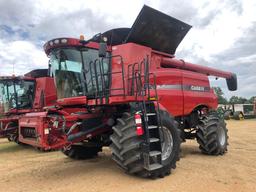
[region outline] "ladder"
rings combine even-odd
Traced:
[[[159,106],[157,91],[156,86],[156,79],[155,74],[149,72],[149,61],[148,57],[139,63],[135,63],[132,65],[128,66],[128,81],[132,86],[128,88],[129,93],[137,97],[137,98],[141,97],[143,102],[139,105],[142,117],[142,120],[145,133],[144,136],[144,142],[142,146],[143,148],[143,154],[144,168],[149,171],[153,171],[163,167],[162,162],[162,141],[160,129],[162,128]],[[152,76],[153,82],[150,83],[150,76]],[[156,107],[154,106],[156,102]]]
[[[145,139],[143,156],[144,162],[144,168],[150,171],[152,171],[158,169],[162,167],[162,151],[161,138],[160,131],[161,125],[159,121],[159,115],[156,108],[155,107],[153,102],[149,102],[145,101],[143,109],[144,124],[144,128],[146,137]]]

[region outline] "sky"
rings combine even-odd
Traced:
[[[150,6],[187,23],[193,26],[181,43],[176,52],[176,57],[190,62],[233,72],[237,74],[238,78],[238,90],[232,92],[228,91],[225,80],[211,78],[211,85],[221,87],[227,98],[236,95],[248,98],[256,95],[256,1],[242,0],[145,0],[130,0],[128,1],[116,0],[23,0],[0,0],[0,75],[8,75],[12,74],[21,75],[33,69],[42,68],[47,68],[48,60],[43,50],[44,43],[53,38],[60,37],[79,37],[80,34],[84,34],[87,39],[98,33],[106,31],[113,28],[126,27],[130,28],[144,4]]]

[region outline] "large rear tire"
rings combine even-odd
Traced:
[[[223,116],[225,120],[230,120],[232,116],[232,111],[225,111]]]
[[[244,120],[244,116],[242,112],[241,111],[238,111],[234,112],[233,118],[236,120]]]
[[[198,129],[196,133],[197,137],[197,142],[199,143],[199,147],[202,152],[202,153],[210,155],[223,155],[226,151],[227,153],[228,138],[226,124],[224,120],[220,119],[217,113],[215,112],[210,112],[209,114],[203,117],[198,126]]]
[[[102,147],[89,147],[81,145],[71,145],[70,148],[66,149],[62,149],[62,152],[67,156],[72,159],[75,159],[80,160],[93,158],[97,156],[98,154],[98,152],[102,151]]]
[[[134,117],[135,116],[125,112],[122,118],[117,119],[118,123],[113,128],[114,133],[110,136],[112,143],[110,146],[112,153],[112,158],[118,165],[124,169],[127,173],[137,175],[143,177],[149,177],[153,178],[162,177],[171,173],[171,169],[176,169],[176,161],[179,160],[180,144],[180,135],[178,131],[177,127],[173,118],[171,118],[167,112],[162,112],[162,110],[160,114],[162,119],[163,131],[160,132],[165,140],[162,144],[162,167],[158,169],[151,171],[144,168],[142,144],[144,141],[141,136],[136,135],[136,126]],[[164,147],[167,149],[163,149]]]

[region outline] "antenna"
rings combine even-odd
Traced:
[[[15,76],[14,68],[15,66],[14,61],[13,63],[13,76]]]

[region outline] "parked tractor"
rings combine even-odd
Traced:
[[[254,118],[256,117],[256,111],[255,106],[256,104],[228,104],[226,105],[219,105],[219,108],[222,112],[224,119],[227,120],[233,119],[237,120],[241,120],[245,119]]]
[[[1,116],[0,121],[0,137],[8,138],[9,141],[13,141],[17,143],[23,143],[31,145],[41,149],[49,149],[45,142],[44,129],[40,129],[40,127],[37,129],[31,126],[30,122],[26,120],[26,116],[33,114],[34,112],[38,112],[43,113],[43,108],[46,106],[51,106],[55,104],[57,98],[56,93],[54,82],[52,78],[48,77],[48,69],[41,69],[39,70],[34,70],[28,73],[23,76],[6,76],[0,77],[0,112]],[[42,126],[44,122],[40,117],[37,117],[37,124]]]
[[[215,111],[218,104],[216,95],[210,85],[208,76],[222,77],[226,79],[229,90],[237,90],[237,83],[236,74],[190,63],[175,58],[174,54],[177,47],[191,27],[187,24],[151,8],[145,5],[131,28],[123,28],[115,29],[99,34],[88,40],[71,38],[57,38],[49,41],[44,45],[44,49],[49,59],[49,66],[50,74],[54,79],[57,91],[57,101],[55,106],[45,108],[46,113],[36,113],[27,117],[27,121],[35,125],[37,116],[43,117],[52,122],[44,126],[49,137],[53,138],[51,144],[56,147],[63,147],[62,152],[70,158],[83,159],[94,157],[101,151],[103,146],[109,146],[112,153],[112,159],[123,169],[128,173],[151,178],[163,177],[170,174],[171,169],[175,169],[180,153],[180,144],[187,139],[196,139],[202,152],[209,155],[223,155],[227,150],[228,140],[226,124]]]

